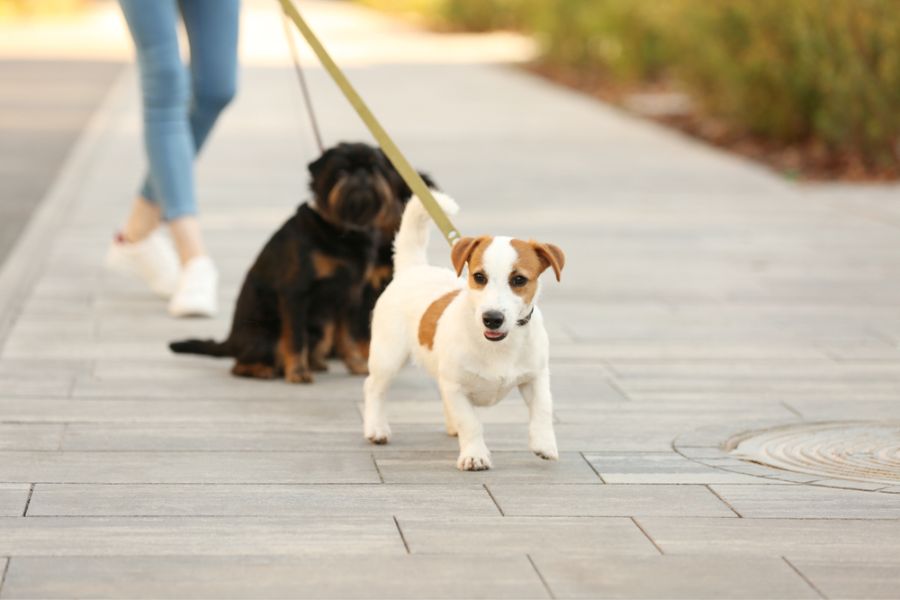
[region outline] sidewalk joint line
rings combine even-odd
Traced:
[[[810,579],[804,574],[785,556],[781,556],[782,560],[816,593],[820,598],[824,599],[828,598],[818,587],[814,585]]]
[[[12,556],[7,556],[5,565],[2,573],[0,573],[0,594],[2,592],[8,571],[12,560]]]
[[[381,484],[384,484],[385,482],[383,475],[378,465],[377,460],[375,454],[370,452],[370,456],[372,460],[374,467],[379,478]]]
[[[30,485],[28,494],[22,515],[23,517],[27,516],[28,509],[29,509],[33,494],[36,483],[31,483]]]
[[[712,488],[711,484],[705,484],[704,486],[717,498],[729,508],[739,519],[744,517],[726,500],[718,493]]]
[[[609,385],[622,396],[625,401],[630,403],[634,401],[630,396],[619,383],[616,379],[612,378],[606,380]]]
[[[634,516],[631,516],[630,519],[641,532],[650,542],[657,550],[661,555],[665,555],[665,553],[662,549],[637,520]]]
[[[583,451],[578,453],[600,480],[602,484],[608,484],[600,473],[594,466],[586,457]]]
[[[543,575],[538,568],[536,564],[530,554],[525,554],[528,560],[544,587],[548,594],[551,599],[555,599],[556,597]]]
[[[397,529],[407,554],[411,554],[410,548],[397,518],[394,514],[392,517],[395,525]]]
[[[498,510],[501,516],[505,517],[505,513],[490,490],[487,485],[483,483],[482,486],[489,496]]]
[[[802,419],[804,418],[802,414],[793,407],[790,405],[785,401],[781,401],[780,404],[787,410],[798,417],[798,418]]]

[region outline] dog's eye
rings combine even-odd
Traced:
[[[521,275],[516,275],[511,278],[510,283],[513,287],[522,287],[528,283],[528,279]]]
[[[473,279],[475,283],[481,285],[485,285],[487,282],[487,278],[483,273],[479,272],[473,274]]]

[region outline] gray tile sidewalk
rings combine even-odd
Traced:
[[[198,165],[203,224],[223,276],[222,315],[214,320],[175,321],[139,286],[102,271],[101,257],[142,173],[139,107],[133,68],[118,81],[91,125],[0,277],[0,574],[0,598],[107,597],[565,598],[586,597],[896,597],[900,557],[900,494],[811,486],[760,477],[766,468],[749,464],[740,474],[693,462],[673,449],[680,436],[687,456],[706,458],[710,436],[745,422],[900,418],[900,239],[897,216],[900,187],[797,186],[746,163],[504,65],[432,60],[444,42],[344,3],[305,2],[314,23],[347,63],[348,74],[416,165],[429,171],[464,207],[456,222],[465,233],[502,233],[557,242],[569,256],[561,284],[547,280],[542,304],[550,329],[560,463],[543,463],[527,452],[526,412],[516,396],[486,412],[486,439],[496,454],[494,471],[459,473],[432,382],[412,368],[402,374],[391,395],[395,437],[387,447],[372,447],[361,437],[360,381],[336,365],[312,387],[231,379],[226,362],[170,355],[165,344],[176,336],[222,336],[243,274],[263,241],[306,196],[305,163],[314,156],[292,73],[285,64],[246,63],[240,93]],[[366,139],[362,128],[319,68],[308,73],[328,140]],[[368,57],[359,38],[397,45],[391,60]],[[270,4],[250,4],[256,18],[278,25]],[[434,240],[431,260],[447,263],[446,247]]]

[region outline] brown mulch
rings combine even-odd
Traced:
[[[653,116],[629,110],[626,100],[634,94],[674,92],[676,88],[673,83],[664,81],[651,84],[629,85],[616,84],[605,78],[545,64],[531,64],[526,67],[529,72],[603,100],[631,113],[677,129],[691,136],[765,164],[785,177],[806,181],[886,182],[900,180],[900,165],[874,166],[866,163],[862,156],[851,153],[835,153],[820,142],[813,140],[796,143],[778,142],[734,128],[723,120],[694,109],[682,113]]]

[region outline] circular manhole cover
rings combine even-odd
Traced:
[[[837,423],[798,424],[742,434],[730,440],[726,447],[736,457],[780,469],[832,478],[888,484],[897,484],[900,480],[900,423],[845,422]]]

